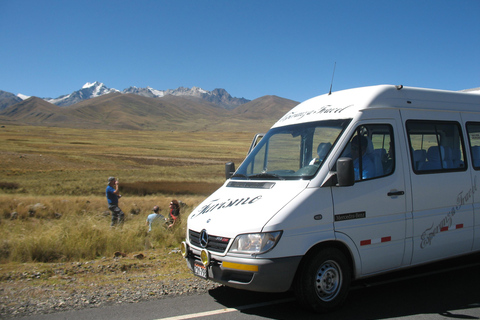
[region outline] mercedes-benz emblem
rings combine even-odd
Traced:
[[[200,234],[199,240],[201,247],[206,248],[207,246],[209,237],[208,234],[205,229],[203,229]]]

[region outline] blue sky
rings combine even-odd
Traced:
[[[480,87],[480,0],[372,1],[323,0],[311,1],[208,0],[130,1],[0,0],[0,91],[53,98],[78,90],[87,82],[101,81],[108,87],[122,90],[130,86],[151,87],[160,90],[197,86],[207,90],[223,87],[233,96],[252,100],[265,95],[274,95],[298,101],[328,92],[335,63],[334,91],[355,87],[382,84],[399,84],[429,88],[456,90]]]

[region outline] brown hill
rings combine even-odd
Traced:
[[[271,95],[267,95],[242,105],[238,107],[233,110],[234,114],[243,116],[247,118],[255,119],[262,118],[273,118],[278,119],[298,104],[298,102],[292,100],[281,98],[277,96]]]
[[[188,129],[198,129],[199,123],[194,122],[203,119],[208,119],[212,117],[219,118],[226,116],[228,110],[216,107],[212,104],[201,100],[197,102],[187,98],[174,96],[167,96],[163,98],[157,98],[145,97],[132,94],[113,93],[96,98],[87,100],[68,107],[69,111],[76,117],[97,125],[111,126],[116,128],[133,129],[154,129],[165,130]]]
[[[252,132],[265,131],[285,113],[298,103],[293,101],[274,96],[266,96],[255,100],[231,110],[224,109],[204,100],[168,95],[161,98],[153,98],[130,94],[113,93],[81,102],[68,107],[58,107],[39,98],[34,97],[9,107],[0,112],[0,123],[9,123],[66,127],[91,128],[122,129],[141,130],[139,129],[156,130],[203,131],[247,131]]]
[[[129,129],[160,129],[173,121],[188,122],[195,114],[199,116],[213,114],[214,112],[213,108],[209,106],[204,108],[198,105],[190,106],[190,102],[180,97],[174,97],[176,101],[171,101],[162,99],[145,97],[132,94],[127,94],[113,93],[96,98],[87,100],[68,107],[69,111],[77,117],[98,125],[102,125],[118,127]]]
[[[167,95],[159,99],[162,101],[170,104],[176,107],[183,113],[186,115],[195,115],[202,114],[207,116],[220,115],[228,115],[232,112],[215,104],[199,98],[186,96],[179,96]]]
[[[20,102],[22,101],[22,99],[11,93],[4,91],[0,90],[0,110],[2,110],[10,106]]]
[[[30,124],[44,124],[61,123],[66,121],[69,122],[69,117],[66,112],[59,107],[36,97],[32,97],[7,108],[0,113],[0,119],[15,122],[22,122]]]

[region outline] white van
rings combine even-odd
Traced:
[[[293,288],[299,302],[318,312],[328,311],[340,305],[346,298],[351,281],[383,273],[469,253],[480,250],[480,196],[477,192],[477,182],[480,178],[480,95],[476,94],[384,85],[340,91],[316,97],[299,104],[279,120],[263,137],[238,168],[235,172],[221,187],[189,215],[186,240],[182,245],[182,253],[194,275],[232,287],[265,292],[282,292]]]

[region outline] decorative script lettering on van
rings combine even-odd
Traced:
[[[309,116],[319,114],[325,114],[340,113],[346,109],[353,106],[354,105],[349,105],[345,107],[332,107],[331,105],[327,105],[322,107],[318,109],[301,112],[296,113],[292,112],[288,113],[284,116],[277,122],[280,122],[285,121],[291,119],[301,119],[306,116]]]
[[[461,191],[457,196],[457,202],[456,206],[452,207],[445,217],[435,226],[432,222],[432,226],[424,231],[421,236],[421,240],[420,244],[421,250],[428,246],[432,244],[433,239],[443,228],[452,226],[453,218],[456,214],[473,196],[477,190],[476,178],[475,176],[474,182],[471,188],[467,192]]]
[[[252,204],[260,200],[261,200],[262,196],[260,195],[255,197],[239,198],[233,200],[229,199],[223,201],[219,199],[215,199],[206,205],[201,208],[196,214],[191,215],[191,218],[216,210],[221,210],[227,208]]]

